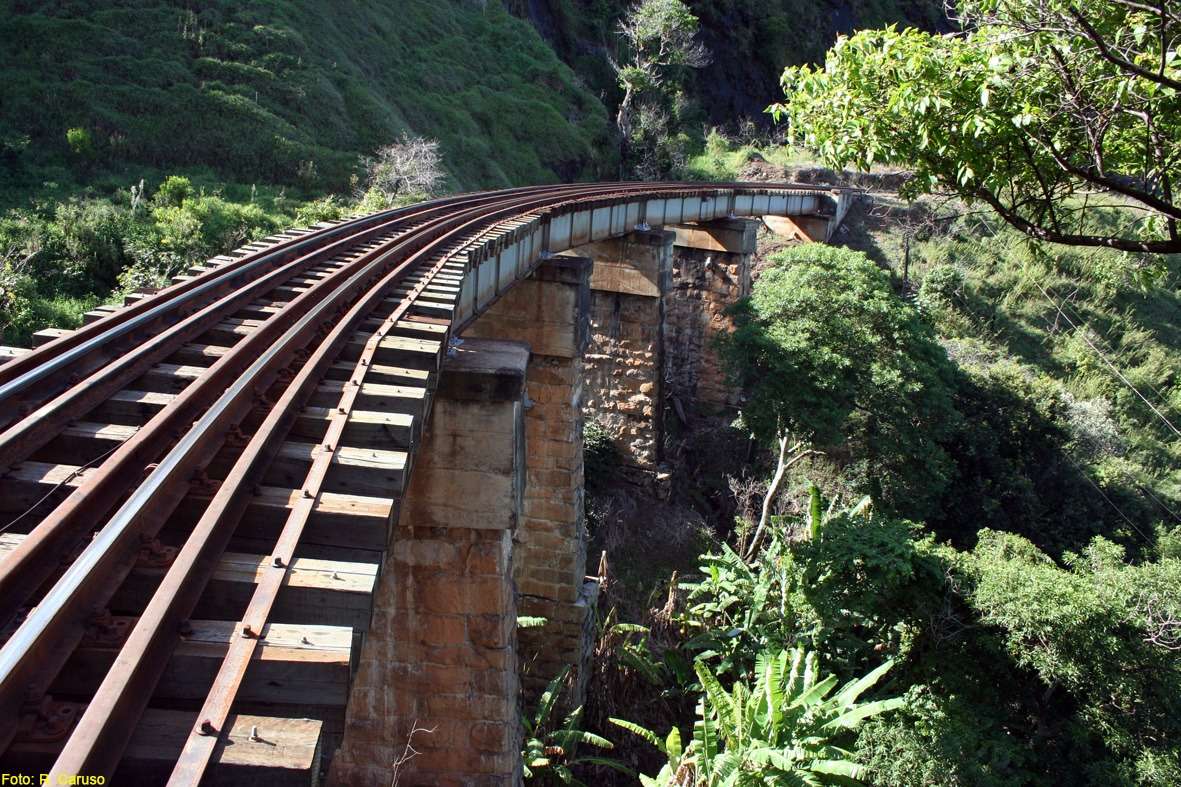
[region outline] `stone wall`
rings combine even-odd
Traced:
[[[665,229],[632,233],[622,238],[581,246],[575,251],[594,260],[591,282],[591,338],[587,354],[585,413],[610,433],[626,470],[640,471],[636,480],[649,481],[660,466],[666,406],[681,420],[726,412],[738,405],[738,392],[729,386],[713,340],[734,326],[724,310],[750,292],[750,259],[756,248],[757,222],[736,219],[674,226]]]
[[[595,260],[591,281],[591,336],[586,358],[586,394],[584,413],[599,422],[614,439],[618,453],[625,464],[643,471],[653,472],[659,465],[662,435],[659,414],[663,383],[661,371],[665,323],[665,297],[671,281],[673,233],[661,230],[634,232],[621,238],[582,246],[575,251]]]
[[[689,225],[672,228],[676,235],[673,253],[671,289],[666,299],[665,355],[663,360],[667,405],[678,418],[689,419],[696,415],[716,415],[738,406],[739,391],[727,383],[725,372],[715,347],[716,338],[733,330],[733,320],[725,314],[726,309],[751,292],[751,257],[757,244],[757,223],[749,220],[729,220],[700,225]]]
[[[584,355],[589,329],[589,259],[559,256],[541,265],[530,278],[516,285],[465,330],[464,337],[495,337],[527,342],[532,350],[527,376],[528,405],[525,416],[526,472],[521,523],[518,529],[515,567],[519,614],[546,618],[544,627],[522,629],[519,634],[525,693],[532,700],[565,665],[579,666],[594,643],[587,635],[588,624],[593,635],[593,608],[598,586],[587,587],[583,468],[583,437]],[[571,702],[581,704],[577,679]]]
[[[513,534],[519,518],[522,496],[524,437],[524,381],[528,348],[506,342],[470,342],[444,364],[429,431],[418,450],[418,458],[385,559],[374,602],[374,612],[350,693],[343,744],[332,764],[329,782],[338,785],[390,786],[396,773],[399,787],[426,785],[502,785],[520,781],[519,670],[516,648],[516,601],[513,580]]]

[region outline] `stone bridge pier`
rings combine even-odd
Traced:
[[[531,704],[544,685],[566,665],[576,666],[571,704],[581,704],[594,635],[597,582],[586,577],[583,445],[584,418],[597,418],[610,433],[631,473],[650,480],[659,468],[665,411],[679,418],[727,410],[736,404],[712,349],[713,336],[730,329],[724,308],[748,292],[756,221],[724,220],[639,231],[547,259],[467,327],[440,372],[429,428],[420,438],[417,460],[383,564],[372,620],[352,685],[342,745],[332,761],[329,783],[343,785],[428,785],[495,785],[520,783],[520,703],[523,694]],[[518,614],[545,618],[544,626],[517,629]]]
[[[629,233],[623,237],[580,247],[574,251],[595,261],[591,278],[591,340],[587,355],[585,416],[594,419],[612,436],[623,465],[641,475],[654,473],[661,463],[666,416],[686,421],[695,414],[717,414],[737,406],[737,394],[728,383],[714,347],[715,338],[733,328],[724,310],[751,291],[751,260],[756,249],[758,221],[731,219]]]

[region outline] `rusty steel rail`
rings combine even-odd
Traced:
[[[39,635],[52,624],[54,613],[71,606],[72,599],[86,597],[86,578],[102,574],[100,561],[110,554],[120,536],[128,532],[141,511],[152,504],[154,494],[176,494],[166,486],[169,472],[197,450],[198,442],[213,425],[217,416],[250,395],[252,382],[278,355],[280,349],[304,345],[311,327],[326,322],[323,317],[352,290],[358,289],[395,255],[418,252],[456,225],[474,221],[486,223],[519,207],[519,201],[490,215],[486,207],[473,208],[458,214],[437,219],[394,247],[374,256],[331,296],[306,315],[260,357],[244,375],[233,384],[161,463],[55,587],[21,626]],[[62,756],[72,758],[79,747],[86,752],[77,762],[69,758],[61,773],[80,772],[79,767],[109,767],[111,763],[94,761],[108,759],[122,749],[113,739],[129,737],[139,714],[127,716],[107,708],[108,684],[126,688],[110,701],[111,705],[144,701],[147,697],[129,679],[137,674],[131,664],[138,664],[141,658],[159,668],[163,666],[159,657],[152,659],[136,652],[132,645],[147,649],[152,639],[165,638],[170,642],[174,640],[175,624],[189,613],[184,607],[194,604],[203,584],[190,581],[171,581],[174,572],[196,565],[209,566],[206,548],[223,540],[190,540],[165,579],[164,588],[174,588],[176,596],[150,606],[128,644],[131,654],[121,656],[125,669],[109,675],[92,705],[97,709],[84,715],[79,727],[80,740],[93,728],[90,745],[74,744],[74,737]],[[240,517],[244,500],[238,494],[258,482],[257,472],[247,473],[236,465],[230,477],[221,487],[194,534],[220,524],[222,533]],[[353,320],[340,320],[331,335],[338,345],[359,315],[370,309],[385,289],[404,276],[413,259],[397,263],[397,268],[386,277],[385,285],[371,291],[365,300],[366,310],[353,309]],[[254,438],[274,447],[276,425],[285,419],[288,427],[294,408],[290,399]],[[8,645],[0,653],[0,702],[13,671],[5,657]],[[11,642],[14,652],[31,652],[19,629]],[[298,378],[305,387],[312,378],[306,370],[316,368],[312,362],[305,362],[304,371]],[[327,351],[323,351],[314,358],[322,364]],[[236,516],[227,514],[232,504],[236,504]],[[41,664],[43,660],[29,658],[27,664]],[[537,204],[537,199],[524,201],[526,205]],[[163,625],[165,620],[173,622],[172,626]],[[250,451],[242,457],[254,457]],[[91,718],[99,721],[91,727]]]
[[[359,220],[280,247],[251,259],[247,257],[161,292],[161,303],[146,310],[144,300],[78,331],[114,323],[106,330],[80,344],[69,346],[70,334],[0,367],[0,381],[6,373],[13,379],[0,383],[0,423],[4,423],[4,407],[23,412],[24,418],[0,433],[0,468],[8,466],[55,436],[74,414],[90,409],[182,344],[236,310],[263,291],[297,275],[333,253],[419,221],[498,198],[502,194],[476,195],[439,200],[377,214],[379,221]],[[83,380],[78,379],[96,365],[95,355],[109,353],[116,341],[143,322],[161,326],[150,339],[113,359]],[[36,409],[29,399],[13,403],[14,396],[35,384],[39,397]],[[18,375],[20,364],[29,364],[43,354],[48,356],[41,364]],[[193,306],[199,297],[216,297],[217,292],[223,295],[200,309]],[[50,400],[51,392],[58,390],[63,380],[75,383],[64,393]],[[253,272],[256,277],[243,287],[242,280]],[[185,287],[207,278],[199,287]]]
[[[161,290],[152,297],[124,307],[97,321],[73,331],[0,366],[0,425],[15,415],[26,416],[31,408],[30,399],[19,400],[19,395],[36,386],[32,401],[43,401],[49,386],[78,377],[135,343],[136,338],[144,333],[153,334],[180,319],[192,310],[240,284],[246,277],[257,276],[260,271],[285,263],[302,253],[322,248],[329,243],[428,208],[448,208],[469,200],[486,200],[530,189],[510,189],[496,192],[454,196],[362,216],[273,245]]]
[[[0,564],[0,622],[18,620],[25,604],[35,604],[0,649],[0,752],[12,741],[22,709],[42,701],[90,622],[128,575],[140,546],[153,540],[220,451],[234,450],[230,468],[174,558],[55,761],[51,775],[113,773],[219,560],[302,409],[369,314],[391,303],[367,338],[328,417],[325,436],[315,448],[280,532],[271,542],[264,569],[175,767],[169,784],[198,784],[203,777],[294,559],[379,346],[387,336],[406,336],[432,325],[433,357],[422,383],[422,412],[411,428],[421,430],[437,368],[451,331],[468,322],[533,265],[519,248],[503,272],[497,255],[490,290],[484,280],[487,256],[527,239],[530,256],[544,258],[554,241],[557,251],[622,228],[645,227],[648,201],[660,207],[662,221],[676,199],[683,217],[692,203],[699,215],[732,215],[740,203],[745,216],[796,187],[776,185],[628,183],[517,189],[438,200],[349,222],[246,257],[167,290],[90,326],[109,325],[66,338],[0,369],[0,403],[25,389],[3,385],[23,380],[55,380],[60,392],[0,434],[0,470],[23,461],[115,392],[265,292],[334,260],[341,260],[225,352],[110,454],[40,521]],[[442,277],[458,294],[447,319],[406,318],[422,297]],[[153,328],[140,350],[102,362],[123,337]],[[85,357],[93,367],[86,381],[62,379],[63,359]],[[59,574],[59,561],[98,526],[96,535]],[[414,459],[414,438],[406,450],[401,489]],[[508,240],[486,241],[498,227],[513,227]]]

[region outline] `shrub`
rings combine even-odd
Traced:
[[[95,153],[95,147],[92,135],[89,130],[79,127],[72,127],[67,130],[66,135],[67,144],[71,152],[77,156],[84,159],[90,159],[94,157]]]
[[[380,148],[374,157],[366,161],[369,187],[392,199],[408,194],[430,196],[440,187],[444,178],[439,141],[413,136],[405,132],[399,141]]]
[[[6,337],[13,337],[20,342],[27,342],[30,335],[41,326],[35,324],[36,311],[34,305],[36,294],[35,280],[19,262],[6,259],[0,267],[0,331]]]
[[[786,436],[821,447],[840,447],[863,458],[866,489],[877,503],[916,519],[932,511],[948,481],[950,460],[940,444],[960,420],[952,404],[953,367],[918,313],[894,294],[888,275],[861,253],[814,243],[791,248],[775,257],[776,266],[762,273],[750,297],[731,309],[737,328],[719,344],[732,379],[744,385],[748,398],[742,414],[755,435],[766,441]]]
[[[918,303],[921,308],[928,309],[935,309],[955,305],[962,296],[964,285],[964,278],[962,272],[954,266],[945,264],[936,266],[927,272],[920,286],[918,297]]]
[[[323,198],[305,203],[298,208],[295,213],[295,224],[302,226],[310,226],[322,221],[332,221],[344,218],[350,213],[352,209],[334,196],[328,196]]]
[[[188,178],[181,176],[168,176],[159,187],[153,199],[158,206],[179,207],[193,194],[192,182]]]
[[[583,450],[585,477],[589,483],[593,484],[601,480],[610,473],[618,464],[619,459],[612,436],[599,420],[592,418],[585,421],[583,429]]]
[[[849,780],[863,780],[868,774],[838,742],[867,719],[892,711],[903,704],[902,698],[864,702],[859,701],[893,666],[889,661],[858,680],[851,680],[834,693],[838,680],[834,674],[821,678],[818,655],[800,648],[789,650],[768,650],[757,654],[754,683],[736,679],[728,690],[702,662],[694,664],[702,689],[690,745],[682,748],[680,732],[675,727],[662,741],[649,730],[623,720],[611,719],[613,723],[640,736],[659,749],[669,760],[656,777],[641,776],[644,787],[669,787],[692,784],[701,787],[721,787],[739,784],[847,784]]]

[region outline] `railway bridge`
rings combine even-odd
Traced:
[[[727,395],[716,374],[691,363],[709,350],[702,336],[724,324],[719,301],[743,294],[753,234],[748,217],[770,217],[799,236],[826,240],[850,203],[849,193],[792,185],[615,183],[540,187],[461,195],[275,235],[191,269],[167,287],[95,310],[76,331],[44,331],[35,350],[0,349],[0,770],[58,784],[315,784],[504,784],[519,779],[519,695],[585,653],[596,585],[586,579],[581,425],[588,414],[607,424],[635,473],[658,474],[660,413],[669,387],[691,385],[721,407]],[[519,614],[543,616],[545,627],[516,630]],[[676,302],[670,293],[683,284],[690,297]]]

